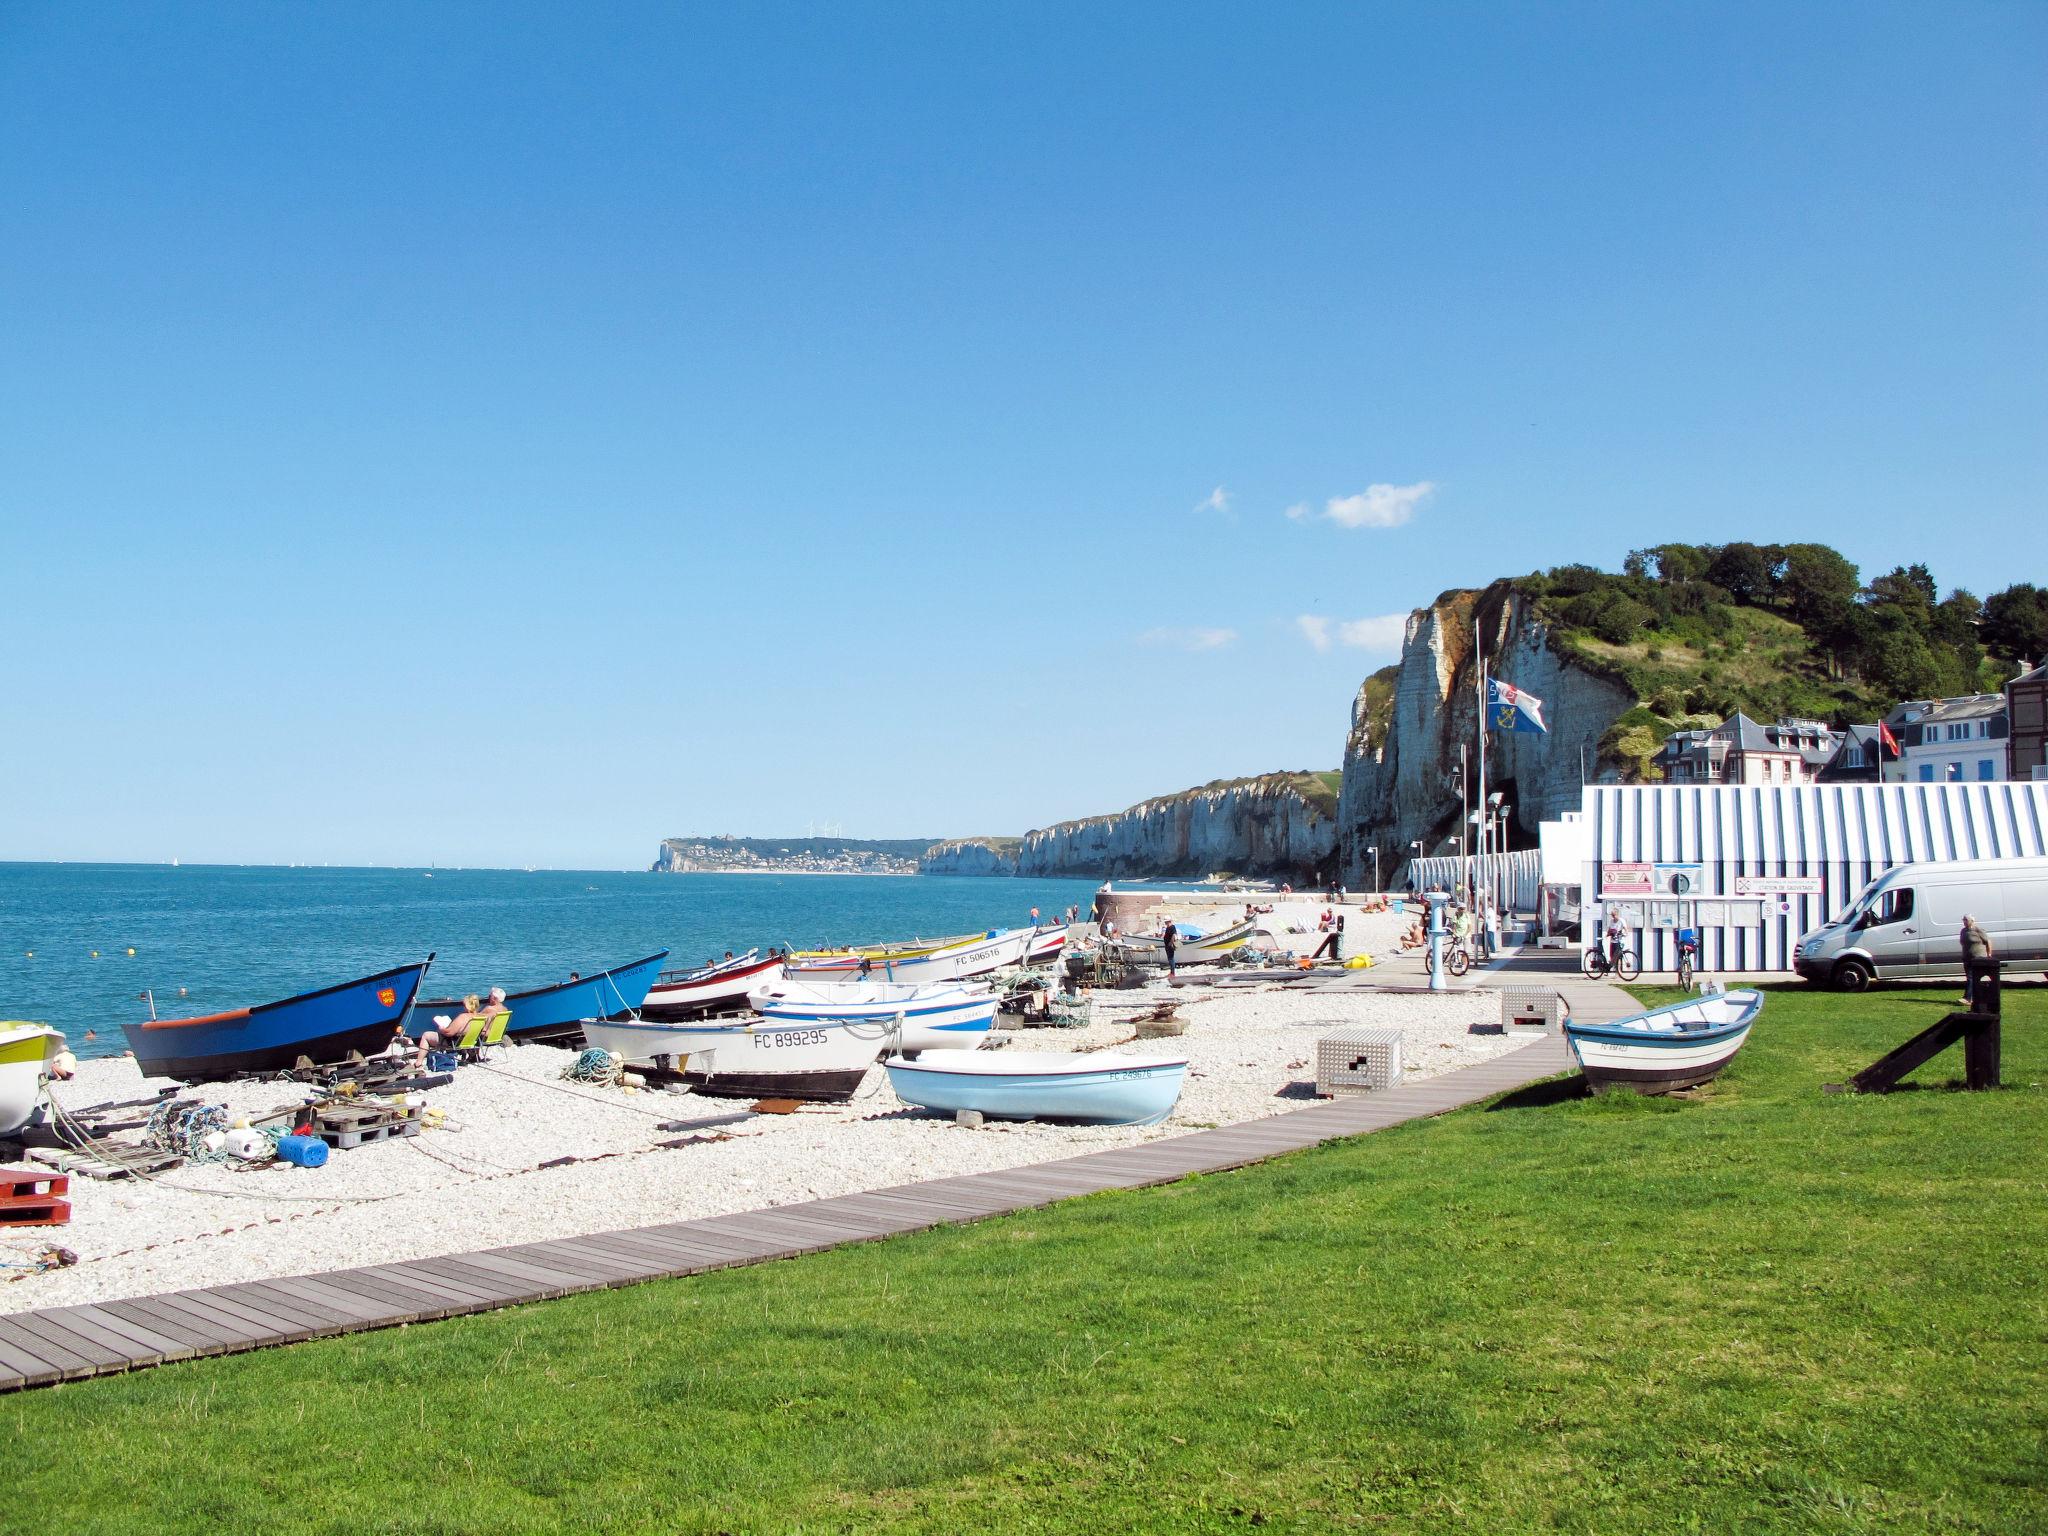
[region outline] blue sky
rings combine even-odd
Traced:
[[[1821,538],[1872,569],[1915,558],[1980,593],[2044,570],[2048,9],[2034,4],[1886,6],[957,7],[13,6],[0,9],[0,518],[6,556],[0,857],[637,865],[667,832],[786,833],[820,821],[872,837],[1015,831],[1228,774],[1338,764],[1351,694],[1399,636],[1394,616],[1452,586],[1673,538]]]

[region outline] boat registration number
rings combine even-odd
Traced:
[[[826,1042],[826,1031],[822,1029],[805,1029],[767,1033],[761,1037],[761,1043],[770,1047],[821,1045]]]

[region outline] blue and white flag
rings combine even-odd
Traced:
[[[1493,730],[1513,732],[1548,732],[1542,716],[1542,700],[1511,685],[1489,678],[1487,682],[1487,726]]]

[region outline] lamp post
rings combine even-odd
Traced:
[[[1489,952],[1497,952],[1500,944],[1500,926],[1498,906],[1498,883],[1497,872],[1488,876],[1488,897],[1485,909]],[[1490,849],[1493,845],[1494,838],[1503,810],[1504,792],[1494,791],[1487,796],[1487,815],[1486,840]]]
[[[1375,843],[1370,850],[1373,866],[1374,895],[1380,894],[1380,851]]]

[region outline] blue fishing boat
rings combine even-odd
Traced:
[[[913,1061],[897,1055],[884,1062],[894,1092],[904,1103],[951,1113],[972,1109],[990,1118],[1116,1125],[1149,1125],[1163,1120],[1179,1100],[1188,1064],[1187,1059],[1103,1054],[1005,1052],[926,1052]]]
[[[518,1039],[563,1039],[579,1033],[582,1020],[622,1018],[638,1012],[670,951],[664,950],[627,965],[572,975],[569,980],[508,995],[503,1005],[512,1012],[507,1033]],[[460,1014],[463,1004],[457,999],[421,1000],[415,1007],[414,1033],[430,1026],[434,1016]]]
[[[1740,989],[1675,1003],[1602,1025],[1565,1022],[1565,1035],[1590,1088],[1626,1087],[1648,1095],[1700,1085],[1716,1076],[1741,1047],[1762,1010],[1763,994],[1755,989]]]
[[[291,1068],[303,1057],[317,1065],[341,1061],[352,1051],[370,1054],[383,1050],[398,1033],[432,956],[425,961],[271,1003],[188,1019],[151,1020],[122,1026],[143,1074],[194,1081],[218,1079]]]

